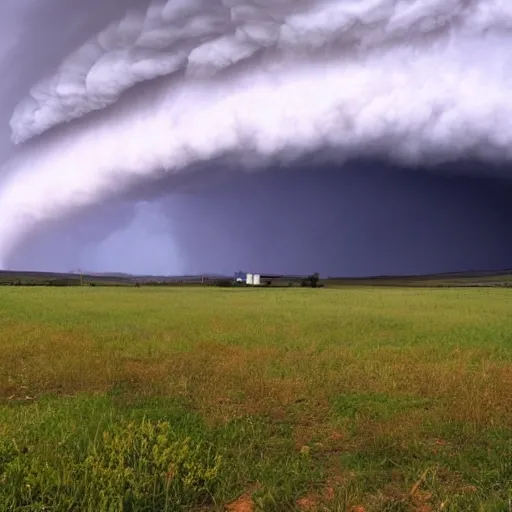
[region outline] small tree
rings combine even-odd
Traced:
[[[316,288],[320,279],[320,277],[319,273],[315,273],[311,275],[302,280],[301,285],[303,287],[309,287]]]
[[[317,273],[312,274],[309,278],[311,285],[312,288],[316,288],[320,279],[320,277],[319,273],[315,272]]]

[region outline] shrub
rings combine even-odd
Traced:
[[[168,423],[159,422],[155,424],[145,421],[139,425],[131,423],[115,434],[105,433],[102,444],[85,460],[85,471],[87,475],[88,494],[98,500],[95,504],[100,510],[112,509],[122,496],[124,505],[133,508],[155,507],[159,510],[167,510],[170,504],[181,505],[204,502],[211,495],[220,466],[220,457],[212,455],[201,443],[193,442],[190,438],[174,439]]]
[[[154,510],[164,511],[187,510],[191,507],[209,502],[216,486],[221,465],[221,458],[206,444],[187,437],[177,436],[168,423],[144,421],[138,423],[130,422],[103,434],[99,439],[90,444],[84,458],[73,458],[69,453],[58,459],[60,464],[49,464],[41,454],[24,453],[13,442],[0,444],[0,509],[5,510],[16,510],[21,509],[32,512],[45,510],[60,511],[102,510],[112,512]]]
[[[304,287],[311,287],[315,288],[319,286],[319,283],[320,277],[319,273],[315,273],[305,278],[301,281],[301,286]]]

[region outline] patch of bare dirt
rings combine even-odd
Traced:
[[[329,486],[321,490],[321,493],[312,493],[305,496],[296,501],[296,504],[300,510],[304,511],[315,512],[321,512],[329,510],[328,503],[334,499],[335,495],[335,491],[333,487]]]
[[[225,506],[226,511],[233,512],[254,512],[254,502],[252,498],[250,493],[246,493],[236,500],[230,503]]]
[[[225,510],[229,512],[254,512],[255,508],[254,500],[252,498],[252,494],[256,491],[262,487],[258,484],[253,485],[245,493],[235,500],[225,505]]]
[[[296,501],[296,503],[299,509],[305,511],[314,511],[318,510],[318,504],[317,500],[315,496],[311,495],[312,496],[306,496]]]

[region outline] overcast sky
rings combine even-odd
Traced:
[[[193,272],[229,272],[249,266],[254,270],[354,274],[429,272],[512,266],[509,226],[512,215],[508,202],[512,130],[510,31],[512,27],[512,5],[496,0],[392,1],[266,1],[174,0],[156,3],[132,0],[4,0],[0,6],[0,117],[0,263],[3,267],[66,270],[71,268],[160,273]]]

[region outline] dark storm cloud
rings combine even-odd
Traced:
[[[19,242],[34,232],[96,206],[125,197],[155,196],[154,182],[164,179],[169,192],[177,182],[198,188],[210,186],[202,178],[218,171],[213,163],[245,172],[283,166],[303,168],[304,157],[317,157],[309,162],[310,187],[316,170],[365,155],[409,166],[408,172],[462,159],[502,163],[510,160],[512,144],[510,88],[512,75],[512,61],[508,51],[512,14],[510,4],[496,0],[393,1],[385,0],[339,2],[329,0],[303,1],[173,0],[159,3],[106,1],[72,2],[53,0],[32,6],[32,2],[9,2],[0,7],[1,20],[9,20],[2,66],[13,71],[5,84],[0,114],[13,107],[11,139],[21,144],[3,168],[4,179],[0,181],[0,261],[5,261]],[[374,176],[362,170],[368,181],[367,197],[359,187],[362,205],[383,177],[390,185],[397,177]],[[477,173],[508,175],[507,166],[477,167]],[[317,204],[308,219],[321,219],[322,204]],[[182,219],[181,225],[201,223],[199,213],[196,218]],[[355,218],[352,225],[360,237],[365,229]],[[429,214],[436,223],[440,212],[433,205]],[[454,201],[458,215],[465,209],[464,202]],[[448,186],[453,195],[464,186]],[[342,194],[344,207],[348,209],[349,197]],[[288,173],[291,186],[299,179]],[[420,194],[420,185],[409,193]],[[255,207],[251,219],[260,216]],[[470,175],[476,166],[468,165]]]
[[[214,184],[192,195],[181,195],[167,204],[168,219],[178,247],[187,247],[188,268],[194,273],[207,269],[229,273],[234,269],[265,272],[302,273],[318,271],[325,275],[363,276],[368,275],[429,273],[478,269],[501,269],[510,267],[512,260],[512,240],[509,235],[512,221],[512,184],[508,181],[466,176],[396,169],[377,162],[364,164],[352,163],[344,168],[299,166],[290,171],[294,176],[275,170],[246,177],[234,176],[230,181]]]

